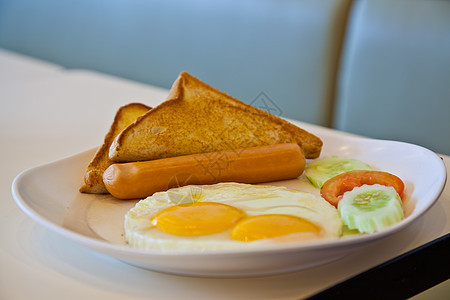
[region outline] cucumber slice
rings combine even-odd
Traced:
[[[393,187],[376,184],[374,185],[365,185],[355,188],[351,191],[344,193],[343,197],[338,204],[338,210],[345,225],[350,229],[356,229],[363,233],[372,233],[388,227],[398,222],[404,218],[403,206],[399,195]]]
[[[361,161],[355,159],[347,158],[343,158],[336,156],[331,156],[326,158],[318,160],[308,163],[305,169],[305,175],[308,180],[317,188],[321,188],[325,182],[333,177],[345,172],[355,170],[371,170],[372,168],[367,164]]]

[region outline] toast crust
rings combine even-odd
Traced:
[[[137,119],[137,117],[145,113],[152,108],[148,106],[140,103],[130,103],[119,108],[116,113],[112,124],[109,129],[109,130],[104,139],[103,143],[97,150],[94,156],[87,167],[84,178],[84,185],[78,190],[83,193],[95,193],[99,194],[108,193],[104,184],[103,183],[103,171],[113,163],[108,156],[109,148],[115,137],[126,127]]]
[[[149,160],[184,155],[245,148],[275,144],[295,142],[302,148],[306,158],[315,158],[319,156],[322,148],[322,141],[314,135],[284,120],[245,103],[203,82],[186,72],[182,72],[174,83],[169,93],[167,100],[140,117],[136,121],[121,132],[114,140],[110,147],[109,158],[115,162],[123,162]]]

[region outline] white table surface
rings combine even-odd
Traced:
[[[299,299],[313,294],[450,232],[450,188],[448,184],[437,202],[427,213],[411,226],[394,235],[364,249],[332,263],[293,273],[255,278],[236,278],[228,279],[187,277],[158,273],[134,267],[84,248],[42,227],[23,213],[15,203],[11,194],[11,185],[15,176],[25,169],[74,154],[97,146],[101,143],[118,107],[130,102],[140,102],[153,106],[163,101],[167,94],[165,90],[85,70],[67,70],[55,65],[25,57],[0,49],[0,158],[1,162],[0,183],[0,299],[175,299]],[[450,285],[447,281],[415,298],[425,298],[450,294]],[[450,168],[450,157],[442,155],[448,171]],[[305,124],[304,128],[314,131],[315,126]]]

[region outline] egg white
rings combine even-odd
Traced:
[[[220,183],[212,185],[188,186],[171,189],[165,192],[160,192],[140,201],[126,214],[124,226],[126,242],[131,246],[139,249],[172,251],[189,250],[209,250],[252,247],[284,242],[298,242],[298,236],[290,238],[286,237],[266,239],[250,242],[235,241],[230,238],[230,230],[216,234],[190,237],[173,235],[165,233],[151,224],[151,220],[159,211],[174,205],[199,201],[217,202],[230,205],[242,210],[249,216],[268,214],[286,214],[301,217],[321,227],[320,238],[335,238],[341,236],[343,224],[336,208],[319,196],[309,193],[276,186],[255,185],[235,183]],[[299,239],[309,239],[307,233]]]

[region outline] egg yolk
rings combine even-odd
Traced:
[[[266,214],[268,215],[258,215],[245,218],[238,222],[233,228],[231,232],[231,239],[246,242],[269,238],[273,238],[295,233],[307,232],[318,233],[322,230],[320,227],[302,218],[290,215]]]
[[[232,206],[224,204],[212,202],[193,202],[195,203],[180,204],[169,207],[157,213],[152,219],[152,224],[164,232],[170,234],[182,236],[197,236],[218,233],[226,230],[232,227],[240,219],[245,216],[244,212]]]

